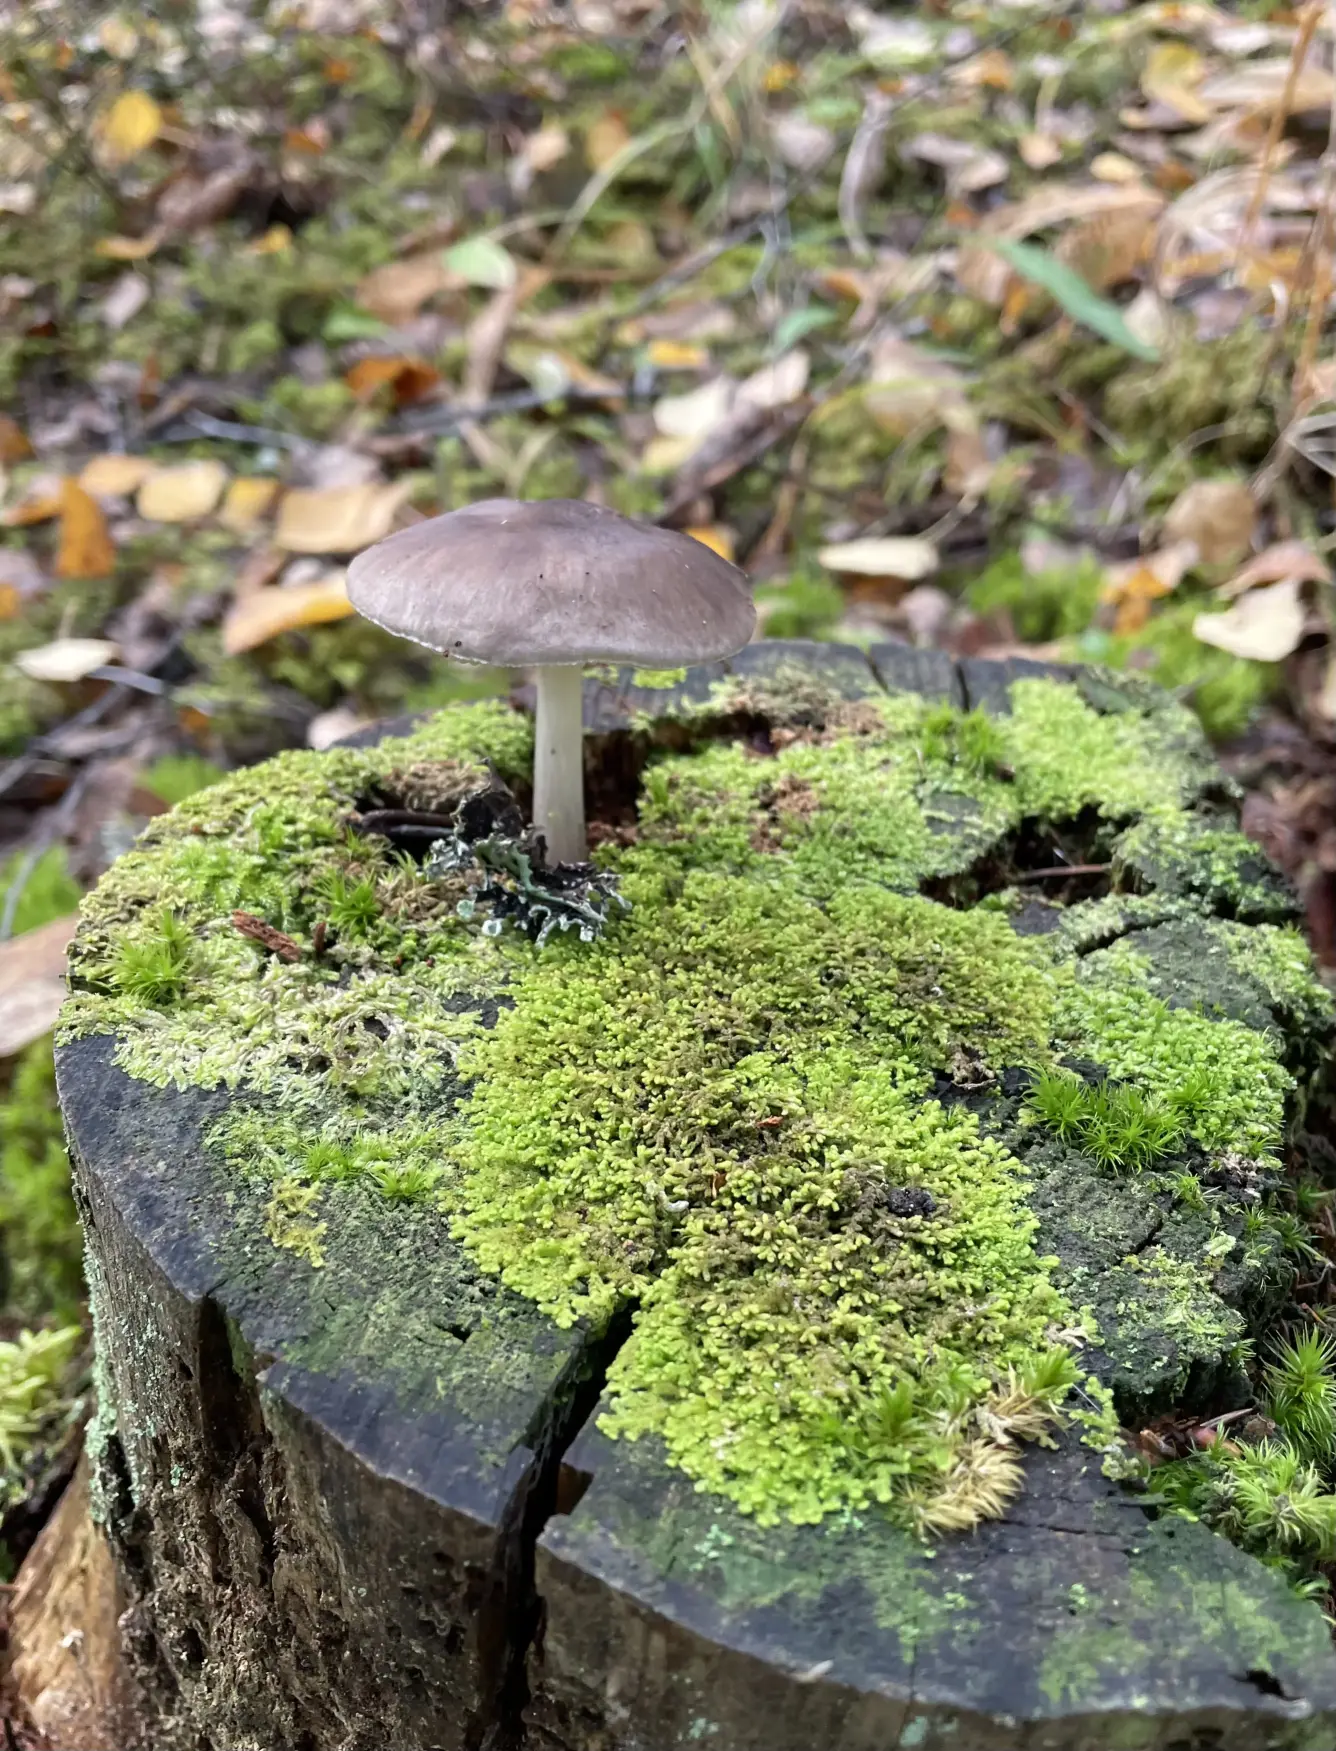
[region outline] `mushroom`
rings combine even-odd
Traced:
[[[459,660],[534,669],[537,695],[533,815],[553,862],[580,862],[586,855],[583,773],[582,667],[588,663],[623,662],[652,667],[689,665],[732,655],[751,639],[756,615],[746,575],[692,537],[630,519],[584,501],[490,499],[415,525],[374,544],[351,561],[347,580],[349,599],[366,619]]]

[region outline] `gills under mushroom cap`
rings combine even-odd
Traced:
[[[754,605],[746,575],[693,537],[629,519],[584,501],[491,499],[424,522],[381,541],[354,558],[348,573],[349,600],[365,617],[393,632],[460,659],[506,666],[546,666],[618,661],[655,666],[690,664],[728,656],[750,641],[755,625]]]

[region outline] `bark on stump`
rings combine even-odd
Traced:
[[[221,1164],[203,1136],[234,1099],[221,1089],[160,1089],[117,1068],[114,1037],[96,1034],[61,1046],[58,1075],[87,1235],[103,1409],[92,1441],[96,1506],[110,1533],[127,1599],[126,1650],[155,1723],[147,1742],[199,1751],[474,1751],[490,1746],[550,1751],[886,1751],[895,1746],[960,1751],[1324,1751],[1336,1742],[1336,1661],[1323,1619],[1263,1566],[1199,1524],[1152,1516],[1073,1438],[1052,1453],[1027,1448],[1025,1492],[1004,1517],[928,1552],[874,1514],[769,1530],[691,1483],[652,1439],[612,1442],[596,1428],[599,1393],[627,1322],[599,1337],[554,1323],[473,1265],[436,1209],[365,1199],[356,1224],[328,1223],[322,1270],[266,1237],[268,1187]],[[1005,713],[1010,686],[1043,666],[953,662],[932,652],[768,645],[661,692],[591,681],[585,693],[590,744],[612,770],[667,701],[670,746],[692,704],[707,713],[723,679],[754,690],[732,726],[748,734],[766,721],[766,685],[805,669],[815,698],[854,700],[900,691]],[[1045,1245],[1065,1258],[1084,1243],[1066,1226],[1059,1186],[1037,1173]],[[1164,866],[1142,871],[1144,890],[1196,894],[1203,917],[1217,907],[1208,881]],[[1189,1394],[1213,1409],[1228,1400],[1227,1359],[1193,1365]],[[1144,696],[1089,677],[1080,683],[1097,711],[1146,710]],[[1182,918],[1140,927],[1145,948],[1168,953]],[[1283,913],[1284,899],[1258,860],[1255,887]],[[1050,928],[1043,901],[1016,928]],[[1296,1062],[1316,1049],[1293,1020]]]

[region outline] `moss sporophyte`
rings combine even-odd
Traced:
[[[1005,886],[964,910],[923,895],[1005,856],[1037,824],[1082,822],[1116,864],[1120,835],[1168,867],[1205,808],[1214,770],[1186,715],[1170,704],[1100,714],[1066,684],[1016,683],[1009,716],[987,721],[907,696],[838,705],[767,753],[701,732],[693,751],[653,756],[641,780],[637,830],[597,853],[627,902],[595,941],[487,933],[458,909],[464,882],[347,828],[353,814],[388,803],[446,813],[490,777],[526,783],[532,746],[527,721],[497,704],[456,708],[371,749],[289,754],[219,783],[152,824],[85,904],[64,1033],[113,1033],[122,1069],[157,1085],[224,1085],[237,1094],[208,1144],[234,1171],[271,1181],[269,1236],[319,1270],[334,1181],[358,1180],[390,1200],[440,1202],[469,1255],[564,1326],[636,1311],[607,1383],[603,1429],[616,1438],[658,1437],[674,1465],[767,1523],[875,1510],[926,1531],[947,1531],[999,1513],[1020,1486],[1022,1449],[1073,1416],[1096,1447],[1112,1442],[1117,1418],[1106,1379],[1131,1397],[1240,1362],[1248,1318],[1288,1272],[1276,1161],[1297,1070],[1275,1013],[1325,1029],[1331,1008],[1288,926],[1220,923],[1172,885],[1046,909],[1044,930],[1023,925],[1034,890]],[[1211,937],[1234,1007],[1170,1001],[1145,939],[1167,923]],[[302,952],[286,961],[233,928],[234,908],[264,920]]]

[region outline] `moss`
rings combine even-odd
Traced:
[[[386,800],[445,809],[483,779],[482,758],[523,779],[530,749],[527,724],[500,706],[457,707],[374,749],[292,754],[222,781],[150,827],[86,905],[66,1028],[115,1032],[117,1061],[146,1081],[238,1090],[209,1147],[262,1192],[266,1232],[304,1270],[323,1270],[368,1198],[385,1211],[380,1231],[443,1210],[472,1260],[564,1326],[636,1308],[634,1332],[612,1366],[604,1428],[624,1440],[658,1442],[691,1479],[767,1523],[877,1511],[920,1529],[948,1530],[1000,1512],[1021,1481],[1016,1443],[1046,1436],[1080,1371],[1069,1352],[1096,1339],[1077,1274],[1041,1245],[1028,1165],[949,1089],[995,1086],[1018,1065],[1042,1072],[1063,1051],[1101,1063],[1144,1112],[1170,1109],[1195,1148],[1261,1160],[1279,1147],[1289,1076],[1264,1032],[1156,1000],[1150,963],[1123,942],[1074,958],[1070,939],[1018,936],[1004,904],[957,911],[919,894],[923,882],[959,875],[1028,822],[1181,814],[1210,782],[1211,768],[1186,712],[1129,696],[1106,713],[1055,681],[1016,683],[1010,716],[994,721],[916,699],[878,697],[837,663],[827,677],[732,676],[696,710],[707,728],[770,714],[773,755],[722,739],[654,762],[644,776],[637,843],[604,852],[632,906],[595,944],[481,936],[456,911],[462,891],[345,830],[349,813]],[[1174,1366],[1231,1366],[1245,1321],[1214,1283],[1236,1238],[1209,1213],[1184,1215],[1151,1251],[1126,1259],[1103,1353],[1112,1371],[1155,1373],[1166,1305],[1188,1308]],[[294,943],[295,960],[272,956],[232,927],[234,908],[257,913]],[[165,983],[135,972],[165,942],[185,945]],[[1250,952],[1273,981],[1299,979],[1285,946]]]
[[[1019,639],[1035,644],[1075,636],[1087,628],[1096,609],[1103,580],[1099,566],[1091,561],[1071,568],[1032,573],[1024,566],[1018,554],[1005,554],[991,563],[968,587],[965,598],[978,614],[1008,613]]]
[[[1147,889],[1200,901],[1213,911],[1250,921],[1288,922],[1297,916],[1294,893],[1256,845],[1215,810],[1154,809],[1120,835],[1112,848],[1116,878],[1122,887]]]
[[[64,1322],[76,1317],[82,1297],[82,1243],[70,1190],[69,1167],[56,1097],[51,1041],[49,1036],[30,1045],[16,1060],[7,1092],[0,1101],[0,1244],[4,1272],[3,1305],[10,1316],[32,1323],[48,1318]]]

